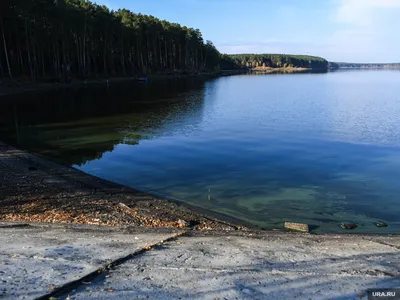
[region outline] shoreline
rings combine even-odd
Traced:
[[[39,80],[35,81],[31,80],[23,80],[20,78],[11,79],[7,78],[0,78],[0,98],[11,97],[29,93],[44,92],[70,88],[80,88],[88,86],[104,85],[127,82],[138,83],[136,77],[128,76],[115,76],[117,77],[101,78],[91,78],[85,79],[73,78],[70,83],[58,81],[55,78],[50,80]],[[251,69],[244,69],[222,70],[214,72],[202,72],[196,73],[176,72],[158,73],[147,76],[148,80],[184,79],[182,78],[215,78],[229,76],[239,75],[253,72],[272,73],[278,72],[287,73],[303,72],[316,70],[317,71],[320,69],[304,68],[255,68]]]
[[[0,177],[5,179],[2,184],[0,195],[0,204],[2,208],[0,215],[0,221],[34,222],[95,225],[110,226],[128,226],[178,228],[183,228],[197,230],[240,230],[261,229],[246,222],[173,199],[158,196],[143,192],[90,175],[76,169],[60,164],[42,156],[0,142]]]
[[[267,72],[276,71],[294,71],[292,72],[299,71],[305,71],[316,70],[312,68],[296,67],[283,67],[279,68],[265,67],[255,67],[257,68],[252,68],[251,71],[263,71]]]
[[[328,72],[329,69],[319,68],[313,68],[293,67],[288,67],[274,68],[266,67],[268,68],[260,67],[256,67],[258,68],[253,68],[249,70],[252,73],[261,73],[265,74],[282,73],[296,73],[317,72]]]
[[[0,79],[0,99],[9,96],[21,95],[21,94],[51,91],[60,89],[73,88],[80,88],[88,86],[104,85],[129,82],[136,83],[140,83],[135,76],[117,76],[116,77],[102,78],[91,78],[85,79],[73,78],[70,83],[63,82],[59,82],[54,79],[50,82],[42,80],[35,81],[29,80],[22,80],[18,78],[11,80],[7,78]],[[222,71],[217,72],[189,73],[180,72],[160,73],[147,76],[148,80],[174,79],[189,78],[212,78],[222,76]]]
[[[329,68],[329,70],[343,70],[341,69],[347,70],[351,69],[358,70],[400,70],[400,66],[398,67],[394,66],[390,67],[377,67],[373,66],[375,67],[343,67],[333,68]]]
[[[55,78],[44,80],[37,80],[37,81],[18,78],[11,79],[7,78],[0,78],[0,99],[10,96],[14,96],[29,93],[44,92],[68,88],[80,88],[88,86],[104,85],[127,82],[138,83],[136,77],[130,76],[116,76],[105,78],[105,77],[82,79],[74,78],[68,83],[60,81]],[[155,73],[146,77],[150,80],[176,79],[189,78],[214,78],[228,76],[238,75],[255,72],[268,74],[271,73],[292,73],[314,71],[321,71],[322,69],[292,67],[272,68],[256,67],[258,68],[246,69],[241,69],[223,70],[212,72],[189,73],[185,72],[173,72]]]

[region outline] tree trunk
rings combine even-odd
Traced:
[[[67,65],[66,52],[64,28],[64,27],[63,23],[61,28],[62,52],[62,56],[63,64],[62,62],[63,68],[63,80],[64,82],[68,82],[69,81],[67,71]]]
[[[41,52],[42,61],[43,77],[47,76],[46,75],[45,62],[44,56],[44,52],[43,47],[41,50],[42,54]]]
[[[36,42],[34,37],[33,46],[33,61],[34,65],[33,66],[34,74],[34,78],[35,80],[38,73],[39,73],[38,71],[38,67],[36,51]],[[34,27],[36,30],[36,23],[34,20]],[[36,31],[35,32],[36,34]]]
[[[82,77],[83,75],[81,67],[81,63],[79,47],[79,39],[77,34],[75,35],[76,39],[75,41],[77,53],[77,62],[78,72]]]
[[[126,75],[125,62],[124,50],[124,46],[123,39],[121,41],[121,59],[122,71],[123,75]]]
[[[21,75],[24,76],[25,76],[24,64],[23,59],[21,48],[19,48],[19,57],[21,68]]]
[[[33,80],[34,78],[34,76],[32,63],[30,51],[30,47],[28,31],[27,19],[25,17],[25,22],[26,40],[27,52],[28,56],[28,60],[30,71],[30,73]]]
[[[2,17],[0,17],[0,23],[2,31],[3,42],[5,55],[7,65],[9,74],[9,77],[12,78],[12,74],[10,65],[8,55],[7,45],[5,37],[4,29],[3,24]]]
[[[4,72],[3,68],[2,61],[0,58],[0,78],[3,78],[4,76]],[[0,56],[2,54],[0,51]],[[0,48],[1,50],[1,46]]]
[[[85,14],[85,23],[84,28],[83,45],[83,71],[85,79],[86,77],[86,30],[87,26],[86,13]]]
[[[104,45],[103,62],[104,66],[103,68],[103,72],[106,76],[108,72],[107,61],[107,34],[105,30]]]
[[[169,63],[168,59],[167,40],[165,40],[165,67],[168,68],[168,63]]]
[[[20,35],[17,26],[15,27],[16,45],[16,50],[15,48],[16,56],[16,62],[19,69],[18,68],[19,74],[17,75],[24,75],[24,71],[22,55],[21,45],[20,40]]]

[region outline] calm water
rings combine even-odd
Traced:
[[[167,196],[250,222],[265,228],[281,227],[284,221],[304,222],[316,226],[315,232],[341,232],[340,223],[349,222],[360,224],[353,232],[400,232],[400,71],[345,71],[322,74],[249,75],[226,77],[205,81],[194,80],[158,82],[76,90],[40,94],[4,102],[1,107],[1,121],[0,137],[94,175],[139,189]],[[373,223],[379,219],[390,224],[389,228],[376,228]]]

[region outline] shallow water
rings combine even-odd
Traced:
[[[265,228],[281,227],[284,221],[302,222],[314,225],[315,232],[341,232],[341,222],[359,223],[359,227],[351,232],[400,232],[400,71],[363,71],[341,71],[322,74],[287,74],[230,76],[207,81],[195,80],[167,81],[102,87],[37,94],[4,102],[0,114],[1,121],[0,137],[94,175],[139,189],[163,195],[247,221]],[[375,228],[374,221],[383,220],[391,225],[386,228]]]

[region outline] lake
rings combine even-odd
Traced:
[[[96,176],[141,190],[172,198],[269,229],[282,227],[285,221],[299,222],[313,225],[317,233],[346,232],[363,233],[386,232],[400,232],[400,71],[378,70],[357,71],[353,70],[314,74],[239,75],[206,80],[194,79],[157,81],[146,83],[123,84],[39,93],[3,99],[0,114],[0,138]],[[339,228],[342,222],[358,223],[359,227],[351,232]],[[377,228],[374,224],[377,220],[389,223],[388,228]]]

